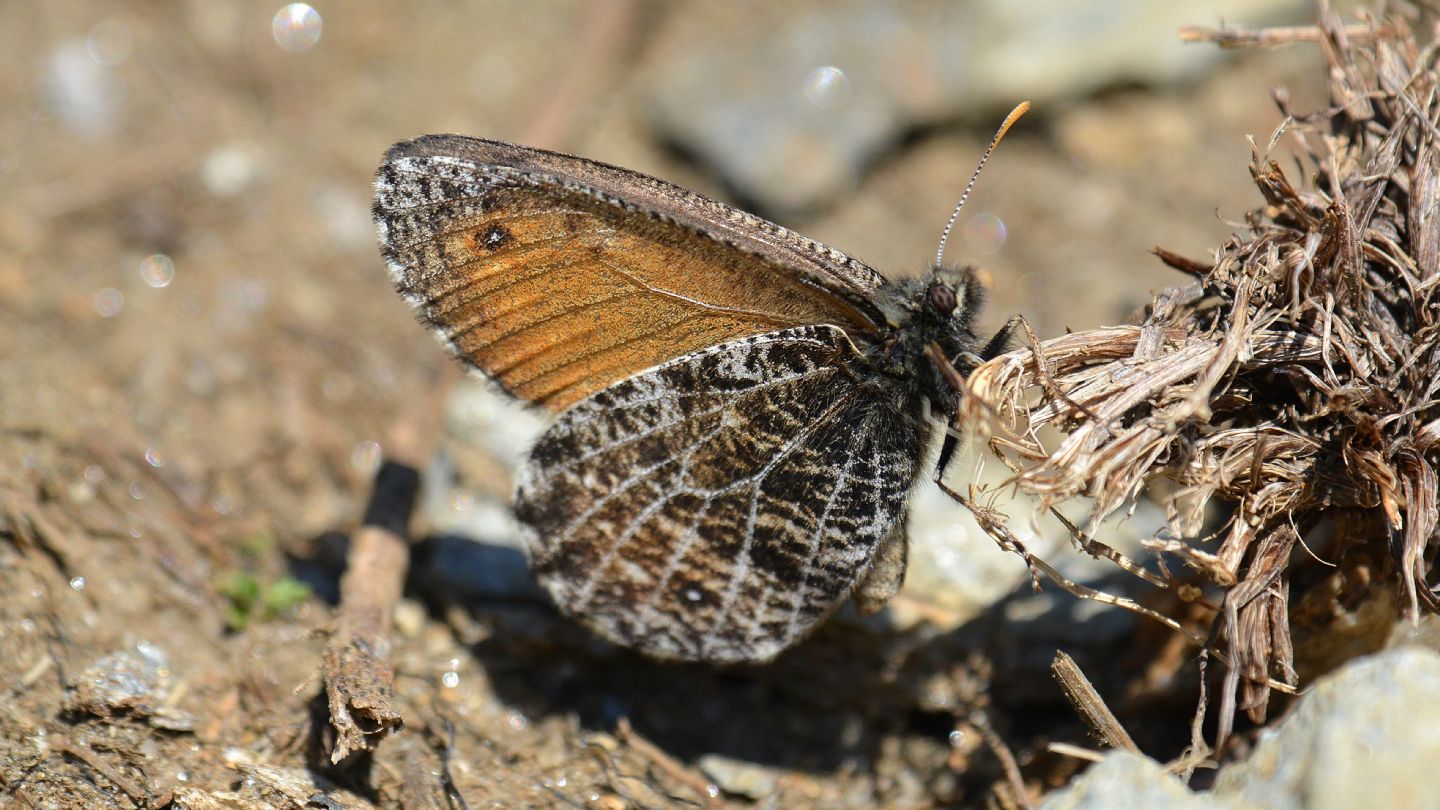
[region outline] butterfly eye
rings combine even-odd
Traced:
[[[931,283],[928,289],[928,299],[931,306],[943,316],[951,316],[957,307],[957,296],[954,287],[938,280]]]

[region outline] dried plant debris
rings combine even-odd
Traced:
[[[1319,42],[1329,70],[1331,105],[1313,116],[1293,115],[1282,92],[1276,95],[1286,119],[1266,148],[1255,147],[1251,172],[1265,202],[1207,264],[1156,249],[1161,259],[1197,280],[1158,295],[1136,325],[1090,330],[1032,344],[983,365],[971,378],[961,423],[991,422],[990,448],[1013,468],[1016,487],[1049,505],[1080,497],[1093,507],[1086,535],[1144,491],[1167,508],[1169,530],[1151,542],[1162,576],[1179,598],[1211,606],[1208,649],[1227,667],[1219,704],[1219,739],[1227,737],[1237,708],[1262,721],[1271,689],[1299,684],[1297,653],[1306,621],[1350,600],[1386,600],[1390,616],[1440,612],[1440,590],[1429,578],[1437,543],[1437,453],[1440,449],[1440,154],[1440,87],[1435,44],[1418,42],[1413,30],[1434,30],[1428,19],[1368,21],[1362,37],[1326,11],[1321,26],[1294,39]],[[1281,142],[1299,145],[1290,169],[1278,157]]]

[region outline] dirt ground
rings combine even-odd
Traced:
[[[998,609],[950,633],[886,633],[877,625],[841,621],[768,667],[729,669],[654,664],[596,641],[532,596],[446,592],[416,580],[400,613],[393,659],[407,726],[372,757],[336,770],[317,754],[312,714],[345,533],[357,525],[387,426],[426,398],[448,361],[390,289],[368,219],[370,176],[389,143],[427,131],[521,137],[560,80],[554,44],[581,40],[582,4],[356,4],[327,15],[320,45],[293,55],[275,46],[269,6],[135,2],[99,10],[83,3],[49,3],[0,11],[0,576],[0,805],[26,807],[297,806],[562,806],[970,806],[984,804],[1003,768],[983,739],[993,725],[1036,793],[1058,785],[1082,763],[1045,753],[1046,742],[1088,743],[1046,671],[1056,646],[1019,650]],[[1318,55],[1293,48],[1235,55],[1193,83],[1160,87],[1120,86],[1039,109],[1012,134],[988,169],[975,205],[1005,220],[1011,239],[983,262],[995,281],[993,319],[1024,311],[1043,335],[1121,319],[1174,277],[1144,252],[1153,245],[1204,258],[1255,199],[1246,171],[1249,133],[1263,143],[1279,121],[1269,89],[1285,83],[1298,110],[1313,108],[1322,79]],[[892,271],[922,266],[991,124],[920,127],[866,172],[856,190],[790,225]],[[690,11],[647,5],[599,84],[579,100],[568,148],[719,194],[717,180],[647,134],[642,88],[657,49]],[[1127,724],[1154,757],[1176,756],[1186,740],[1194,686],[1180,685],[1158,699],[1123,704]],[[90,116],[57,106],[57,82],[103,65]],[[469,459],[470,489],[504,498],[504,466]],[[1098,669],[1116,695],[1144,669],[1128,658]],[[308,599],[286,592],[293,580],[311,588]]]

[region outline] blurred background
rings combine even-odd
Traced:
[[[549,146],[657,175],[747,208],[901,276],[927,267],[948,214],[1000,119],[1021,98],[1035,104],[993,157],[951,240],[948,258],[982,266],[992,282],[988,327],[1022,312],[1042,337],[1124,320],[1156,290],[1184,280],[1146,253],[1156,245],[1203,261],[1259,201],[1248,175],[1251,135],[1263,146],[1281,120],[1270,94],[1282,85],[1299,112],[1323,104],[1320,53],[1310,46],[1236,52],[1180,41],[1181,26],[1304,24],[1314,11],[1300,0],[1124,1],[841,3],[432,2],[405,3],[67,2],[0,6],[0,459],[0,496],[54,511],[61,551],[37,568],[18,545],[0,556],[0,588],[29,595],[2,608],[15,623],[50,616],[66,627],[71,664],[143,641],[168,643],[167,669],[187,673],[204,750],[179,770],[220,780],[202,753],[294,727],[328,608],[304,600],[279,619],[236,627],[225,577],[237,571],[261,584],[297,576],[323,597],[332,592],[340,534],[357,522],[388,424],[426,402],[448,360],[390,289],[368,217],[371,175],[390,143],[424,133],[455,132]],[[587,751],[623,717],[732,800],[906,805],[974,800],[955,734],[953,663],[975,649],[963,629],[1027,575],[925,491],[915,518],[916,551],[906,595],[887,616],[851,626],[860,643],[823,634],[766,672],[722,673],[649,664],[608,648],[548,616],[513,546],[508,472],[543,422],[467,383],[446,404],[444,445],[429,469],[420,526],[428,538],[400,656],[419,707],[441,696],[462,724],[457,782],[468,796],[637,803],[644,779],[621,789]],[[22,668],[47,646],[40,634],[0,635],[0,654]],[[1124,620],[1090,623],[1100,648],[1135,629]],[[21,710],[48,718],[56,698],[40,684]],[[1008,699],[1027,706],[1064,705],[1042,685]],[[1016,723],[1025,740],[1055,733],[1043,723]],[[1037,617],[1061,608],[1031,601],[1011,611]],[[474,763],[506,761],[504,778]],[[1135,535],[1154,530],[1141,509]]]

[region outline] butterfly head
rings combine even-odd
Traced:
[[[982,287],[973,268],[967,266],[956,268],[936,265],[933,269],[924,291],[924,300],[920,308],[933,318],[943,320],[957,319],[967,324],[972,320],[980,304]]]

